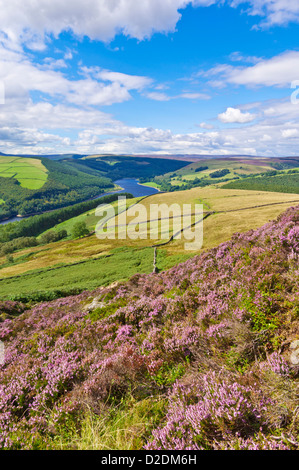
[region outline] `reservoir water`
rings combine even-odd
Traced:
[[[142,197],[152,195],[158,192],[159,191],[155,188],[147,186],[144,186],[138,183],[139,182],[135,179],[123,179],[113,182],[116,184],[125,189],[119,193],[124,192],[130,193],[135,197]]]
[[[114,183],[124,189],[120,190],[99,195],[96,199],[98,199],[104,196],[117,193],[118,194],[124,193],[124,192],[132,194],[135,197],[140,197],[149,196],[157,193],[159,191],[155,188],[151,187],[142,185],[138,183],[138,180],[129,178],[115,181]],[[13,217],[9,219],[1,222],[0,221],[0,225],[4,225],[10,223],[23,220],[23,218],[17,217]]]

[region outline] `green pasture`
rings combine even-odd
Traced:
[[[48,171],[39,159],[31,158],[16,157],[12,157],[0,156],[0,177],[10,178],[14,178],[19,181],[19,182],[22,187],[34,190],[40,189],[45,183],[48,177]]]
[[[153,257],[153,248],[136,249],[125,247],[113,250],[108,254],[98,258],[68,265],[57,266],[52,268],[40,269],[22,275],[4,279],[0,279],[0,283],[1,299],[18,298],[34,296],[41,294],[45,295],[56,290],[70,291],[74,289],[82,290],[92,290],[100,286],[108,285],[115,281],[121,281],[126,280],[136,273],[149,273],[152,271]]]
[[[95,214],[96,209],[92,209],[72,218],[60,223],[58,222],[54,228],[48,231],[56,230],[54,231],[66,230],[68,233],[68,238],[70,238],[75,224],[79,222],[85,222],[87,227],[90,231],[94,231],[96,226],[100,222],[101,218]],[[136,203],[143,198],[136,198],[132,199],[127,199],[127,207]],[[116,216],[118,212],[118,202],[116,201],[110,204],[115,210]],[[44,234],[42,234],[37,238],[39,238]],[[43,232],[45,233],[49,231]]]

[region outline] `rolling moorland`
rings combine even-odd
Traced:
[[[298,300],[299,206],[289,209],[276,220],[244,234],[237,233],[230,241],[159,274],[135,275],[128,282],[118,283],[89,292],[31,306],[16,302],[3,302],[0,307],[4,317],[0,327],[0,336],[6,346],[5,364],[0,366],[1,382],[0,406],[1,446],[6,449],[81,449],[274,450],[293,450],[298,448],[298,357],[299,307]]]
[[[162,158],[96,155],[55,158],[22,158],[9,162],[16,167],[2,166],[0,208],[10,207],[13,215],[23,207],[53,211],[0,226],[0,337],[5,345],[5,363],[0,368],[0,400],[1,446],[6,449],[292,449],[298,448],[298,342],[299,158],[269,159],[241,157],[169,160]],[[185,252],[183,241],[161,238],[160,243],[149,240],[99,240],[93,231],[100,218],[94,213],[99,202],[84,196],[98,180],[97,194],[115,189],[115,180],[124,177],[138,178],[143,184],[157,187],[161,192],[145,198],[127,195],[127,209],[140,201],[148,208],[153,204],[202,203],[204,208],[203,247],[196,252]],[[16,187],[16,191],[31,191],[27,206],[17,206],[17,198],[11,190]],[[48,201],[45,188],[63,183],[70,187],[56,189]],[[27,178],[33,161],[32,181],[42,174],[41,187]],[[156,270],[153,274],[154,244],[166,243],[156,251]],[[116,207],[117,194],[102,198]],[[139,231],[145,230],[149,222],[147,218],[139,223]],[[81,176],[91,185],[80,189]],[[114,221],[117,228],[121,228],[117,213]],[[61,195],[74,197],[68,204]]]

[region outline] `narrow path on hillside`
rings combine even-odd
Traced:
[[[237,212],[252,209],[259,208],[276,205],[287,204],[295,203],[299,203],[299,200],[295,200],[290,201],[286,201],[274,203],[270,203],[266,204],[253,206],[242,208],[236,209],[208,211],[203,211],[204,217],[197,221],[187,227],[185,227],[177,232],[171,236],[169,240],[160,244],[154,245],[152,245],[153,248],[157,247],[164,246],[168,244],[173,241],[175,237],[179,236],[184,230],[187,230],[193,227],[202,222],[211,215],[216,214],[222,213]],[[196,214],[192,214],[190,215],[194,215]],[[162,220],[164,219],[159,219]]]
[[[244,208],[235,209],[223,210],[225,211],[217,210],[213,212],[215,213],[219,213],[236,212],[251,209],[259,208],[269,206],[285,204],[298,203],[299,203],[299,200],[295,200],[290,201],[284,201],[273,203],[264,204],[262,205],[252,206]]]
[[[254,209],[271,206],[285,204],[299,203],[299,198],[298,200],[284,201],[272,203],[258,205],[235,209],[221,210],[215,210],[203,211],[203,217],[196,221],[192,224],[179,230],[172,235],[169,240],[156,244],[150,245],[151,248],[156,248],[167,245],[170,243],[184,231],[194,227],[205,220],[211,215],[223,213],[237,212],[247,210]],[[143,224],[147,224],[151,222],[160,221],[169,219],[169,217],[161,217],[161,218],[139,222],[139,225]],[[142,201],[147,198],[152,196],[146,196],[136,203],[120,212],[120,214],[116,214],[116,216],[121,214],[131,208],[137,205]],[[154,265],[156,268],[156,258],[157,254],[155,249],[154,261]],[[202,204],[211,207],[204,200],[200,200]],[[181,215],[177,215],[170,218],[170,219],[181,218]],[[123,227],[128,224],[120,224],[116,227]],[[196,213],[188,214],[195,217]],[[109,220],[113,219],[112,216]],[[105,224],[108,222],[106,220]]]

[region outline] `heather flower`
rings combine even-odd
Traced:
[[[266,404],[261,399],[257,406],[252,402],[250,397],[253,390],[249,387],[245,387],[235,382],[230,382],[212,372],[201,377],[200,381],[187,386],[176,383],[170,396],[166,423],[163,427],[153,431],[153,440],[146,444],[145,449],[160,449],[164,450],[173,449],[179,450],[196,449],[216,449],[220,442],[225,442],[227,446],[230,441],[234,441],[236,435],[245,437],[251,434],[253,439],[254,432],[257,426],[262,427],[265,423],[262,416],[262,411]]]
[[[280,355],[276,352],[274,352],[268,357],[267,362],[267,366],[270,370],[276,374],[281,376],[288,377],[290,373],[290,369],[289,365],[285,359]]]
[[[0,448],[30,448],[52,436],[51,423],[63,423],[74,416],[87,404],[95,412],[99,413],[112,402],[121,400],[134,390],[139,398],[169,391],[167,416],[146,444],[147,449],[238,449],[243,450],[292,448],[293,444],[286,439],[280,438],[267,427],[272,404],[247,372],[215,373],[225,362],[231,346],[236,354],[254,350],[255,361],[262,361],[258,353],[283,337],[285,325],[291,328],[290,317],[296,313],[298,306],[298,230],[299,214],[298,207],[289,209],[275,221],[243,234],[235,234],[232,240],[159,274],[137,275],[128,283],[99,288],[93,293],[88,292],[27,307],[19,303],[0,302],[0,338],[5,344],[5,362],[0,367]],[[263,367],[292,381],[289,366],[281,354],[272,353]],[[100,299],[113,313],[97,317],[86,311],[83,307],[94,298]],[[233,339],[233,329],[229,330],[229,341],[222,341],[231,324],[243,326],[248,344],[239,344],[240,338]],[[186,374],[173,385],[177,370]],[[248,368],[258,369],[248,356]],[[209,354],[205,352],[205,345],[209,346]],[[157,373],[162,379],[157,385]]]

